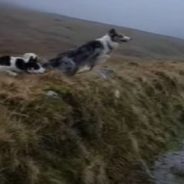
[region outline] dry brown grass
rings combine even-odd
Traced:
[[[63,183],[70,184],[121,184],[125,183],[134,184],[143,183],[148,184],[150,177],[150,167],[156,156],[167,149],[171,142],[179,137],[184,128],[182,123],[184,103],[184,64],[180,62],[153,62],[149,63],[143,62],[138,62],[133,60],[120,63],[120,60],[113,59],[106,67],[112,69],[114,72],[111,79],[107,80],[102,79],[94,72],[96,71],[77,75],[73,78],[68,78],[57,73],[53,72],[43,75],[33,76],[24,75],[14,78],[1,74],[0,81],[0,177],[1,184],[59,184]],[[49,89],[58,93],[58,98],[47,97],[46,94]]]

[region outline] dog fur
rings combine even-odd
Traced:
[[[1,56],[0,59],[0,72],[5,72],[11,75],[15,76],[19,73],[25,72],[30,73],[35,73],[33,74],[40,73],[44,73],[45,71],[45,70],[39,62],[38,56],[36,54],[32,53],[25,53],[22,57],[6,56]]]
[[[68,75],[74,75],[79,72],[88,71],[92,70],[95,66],[101,63],[103,63],[109,58],[112,51],[119,46],[120,43],[124,42],[128,42],[131,38],[127,36],[123,35],[119,33],[114,29],[111,29],[107,34],[102,37],[92,41],[90,41],[83,45],[77,48],[69,50],[65,52],[60,54],[56,57],[52,59],[47,63],[44,64],[44,67],[49,68],[55,69],[59,70]]]

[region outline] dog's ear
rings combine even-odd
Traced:
[[[109,35],[111,35],[112,36],[117,34],[115,29],[113,28],[109,30]]]
[[[38,57],[34,57],[32,56],[30,57],[28,62],[37,62],[38,61]]]

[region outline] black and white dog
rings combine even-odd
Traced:
[[[107,34],[100,38],[92,41],[90,41],[83,45],[75,49],[72,49],[63,53],[60,54],[55,58],[52,59],[47,63],[43,65],[47,68],[54,68],[59,70],[68,75],[73,75],[77,73],[78,72],[80,72],[88,70],[92,70],[95,65],[102,63],[104,63],[110,56],[111,51],[116,48],[120,43],[129,41],[131,38],[127,36],[123,35],[119,33],[114,29],[111,29]]]
[[[4,56],[0,57],[0,72],[5,72],[11,75],[15,76],[19,73],[25,72],[30,73],[44,73],[45,71],[45,70],[39,62],[38,56],[36,54],[32,53],[27,53],[20,57],[8,56]]]

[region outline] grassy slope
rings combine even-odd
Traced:
[[[150,165],[157,155],[168,148],[173,140],[177,140],[184,127],[182,123],[184,103],[184,67],[182,63],[167,62],[169,63],[153,62],[149,63],[150,59],[140,63],[134,61],[128,62],[120,60],[120,56],[108,63],[108,67],[114,70],[111,81],[100,79],[95,72],[78,75],[74,79],[69,79],[56,73],[51,73],[40,76],[21,76],[14,78],[1,75],[0,82],[0,184],[7,184],[109,184],[147,184],[146,165]],[[18,11],[12,16],[8,10],[2,10],[0,18],[1,25],[0,30],[1,53],[21,53],[31,49],[45,56],[51,56],[59,51],[89,39],[107,29],[103,25],[86,23],[77,20],[64,18],[59,16],[37,13]],[[172,57],[181,57],[183,53],[183,42],[179,40],[126,29],[122,29],[136,37],[132,45],[124,46],[117,53],[121,54],[127,52],[129,56],[137,51],[137,56],[161,56],[168,57],[171,53]],[[45,95],[50,89],[58,93],[58,98],[50,98]],[[165,52],[160,53],[163,47]]]
[[[111,184],[118,183],[147,183],[145,169],[145,162],[149,165],[160,152],[165,150],[169,142],[177,138],[179,133],[184,129],[182,122],[184,103],[183,95],[184,89],[184,82],[183,64],[177,63],[161,63],[143,64],[130,63],[126,64],[118,65],[119,70],[114,67],[115,72],[112,80],[103,80],[99,78],[93,73],[80,75],[73,79],[68,79],[55,73],[46,74],[43,76],[29,76],[19,77],[15,79],[5,76],[0,80],[1,115],[0,120],[0,167],[1,169],[0,180],[2,184],[39,184],[43,183],[47,184],[73,184],[82,183],[86,184],[103,183]],[[55,99],[45,95],[48,90],[56,91],[60,96]],[[117,89],[120,95],[117,96]]]

